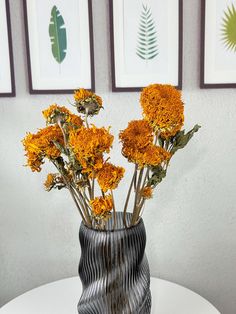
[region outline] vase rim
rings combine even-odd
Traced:
[[[82,221],[81,223],[85,228],[89,230],[94,231],[101,233],[111,233],[123,231],[127,231],[132,230],[132,229],[137,227],[141,224],[143,224],[143,220],[141,217],[140,220],[134,225],[126,227],[125,226],[122,228],[115,229],[113,230],[114,229],[103,230],[92,228],[88,226]]]

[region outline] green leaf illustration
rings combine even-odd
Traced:
[[[234,50],[232,51],[236,52],[236,10],[234,5],[232,3],[232,6],[228,6],[226,11],[224,13],[223,21],[222,34],[222,38],[224,45],[225,46],[227,50]]]
[[[53,6],[53,7],[51,11],[51,15],[49,27],[49,32],[51,43],[51,47],[53,56],[58,63],[61,64],[65,58],[66,56],[67,42],[67,38],[65,25],[64,20],[60,12],[56,6]]]
[[[138,42],[137,46],[136,53],[141,59],[146,60],[150,60],[155,58],[158,54],[157,38],[155,21],[153,20],[152,15],[151,8],[148,8],[148,6],[143,4],[143,9],[140,16],[140,19],[138,35]]]

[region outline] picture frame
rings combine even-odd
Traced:
[[[211,1],[213,0],[201,0],[201,44],[200,77],[200,88],[204,89],[213,88],[236,88],[236,62],[233,60],[236,59],[236,40],[232,40],[231,34],[228,28],[231,18],[236,18],[236,3],[229,0]],[[234,32],[233,37],[236,36],[236,32]]]
[[[9,0],[0,0],[0,28],[2,33],[0,37],[1,55],[0,66],[1,70],[0,75],[0,97],[15,97],[15,84],[14,67],[13,54],[12,41],[11,24],[10,15]]]
[[[110,29],[111,57],[112,83],[112,92],[140,91],[143,87],[152,83],[169,84],[173,85],[179,89],[182,89],[183,38],[183,0],[169,0],[165,1],[157,0],[109,0]],[[144,36],[144,32],[148,32],[148,36]],[[165,23],[166,19],[172,22]],[[163,11],[158,9],[163,7]]]
[[[25,28],[29,87],[30,94],[68,94],[73,93],[75,89],[84,88],[95,91],[94,49],[93,37],[92,0],[43,0],[39,1],[35,0],[23,0],[23,4]],[[41,21],[49,21],[42,25]]]

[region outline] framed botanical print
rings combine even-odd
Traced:
[[[10,15],[9,4],[8,0],[0,0],[0,45],[1,49],[0,68],[0,97],[11,97],[15,96],[15,90],[14,69],[13,62],[12,41]]]
[[[202,0],[202,15],[201,48],[201,75],[200,84],[201,88],[229,88],[236,87],[236,0]]]
[[[24,0],[25,37],[26,37],[27,56],[29,83],[29,89],[31,94],[71,93],[77,88],[82,87],[91,90],[95,90],[94,71],[93,34],[92,19],[92,5],[91,0]]]
[[[180,89],[182,86],[182,41],[183,7],[182,0],[110,0],[110,6],[111,49],[112,77],[112,91],[138,91],[143,87],[153,83],[170,84],[175,86]]]

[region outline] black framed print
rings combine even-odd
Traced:
[[[182,0],[110,0],[110,6],[111,51],[112,77],[112,91],[138,91],[143,87],[153,83],[170,84],[180,89],[182,88],[182,50],[183,28],[183,5]]]
[[[0,0],[0,45],[1,49],[0,68],[1,68],[0,75],[0,97],[15,97],[15,90],[14,67],[13,61],[12,40],[10,15],[9,3],[8,0]]]
[[[200,88],[236,88],[236,0],[202,0],[202,8],[201,12],[202,16],[201,47],[201,69]]]
[[[29,83],[29,89],[31,94],[36,94],[71,93],[76,89],[82,87],[91,90],[95,90],[94,71],[93,28],[92,17],[92,0],[24,0],[25,37],[26,37],[27,56]]]

